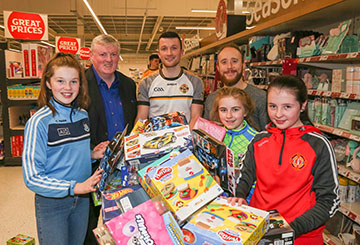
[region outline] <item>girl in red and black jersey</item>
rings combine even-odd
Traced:
[[[339,206],[337,168],[333,149],[328,140],[311,123],[307,114],[307,91],[304,82],[295,76],[286,75],[276,78],[269,86],[267,94],[267,104],[268,114],[271,121],[267,126],[267,131],[261,132],[255,136],[249,145],[242,162],[242,168],[237,190],[236,197],[229,198],[229,202],[241,204],[246,203],[245,198],[250,190],[254,181],[257,181],[256,187],[249,205],[264,210],[277,209],[284,217],[294,230],[296,237],[295,244],[323,244],[322,233],[326,221],[335,214]]]

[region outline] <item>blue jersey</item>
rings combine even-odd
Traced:
[[[57,112],[53,115],[51,109],[47,106],[42,107],[30,118],[26,124],[22,159],[24,180],[27,187],[34,192],[45,197],[64,197],[70,195],[74,195],[73,190],[75,183],[86,181],[91,175],[90,129],[88,115],[85,110],[79,110],[62,105],[52,99],[51,102]]]

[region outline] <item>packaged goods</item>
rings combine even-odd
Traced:
[[[35,238],[26,235],[20,234],[17,235],[11,238],[7,241],[7,245],[35,245]]]

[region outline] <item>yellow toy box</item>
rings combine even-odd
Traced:
[[[183,228],[184,239],[186,244],[199,244],[216,245],[221,244],[225,245],[257,244],[265,233],[269,219],[269,213],[265,211],[244,205],[238,206],[233,206],[227,203],[228,200],[217,198],[191,217],[188,223]]]
[[[160,165],[147,173],[146,180],[152,190],[163,199],[167,206],[177,217],[180,223],[215,198],[224,192],[221,188],[193,154],[192,154],[190,150],[187,150]]]

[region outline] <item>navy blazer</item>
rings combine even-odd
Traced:
[[[91,138],[91,146],[93,147],[102,142],[108,140],[107,124],[104,105],[94,72],[92,68],[86,69],[86,78],[88,82],[89,93],[90,99],[90,104],[88,110],[90,122],[91,132],[90,136]],[[119,91],[122,103],[124,115],[125,125],[128,124],[128,133],[132,130],[137,113],[136,86],[135,82],[132,79],[117,71],[115,71],[118,77],[120,82]]]

